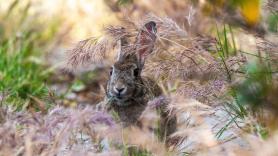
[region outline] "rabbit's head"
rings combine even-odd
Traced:
[[[108,98],[113,98],[118,105],[126,105],[125,101],[132,100],[137,97],[143,95],[143,90],[141,74],[144,64],[147,55],[151,53],[153,49],[156,36],[156,22],[147,22],[144,26],[140,31],[138,35],[134,45],[129,45],[126,38],[124,36],[118,43],[119,49],[117,55],[117,60],[111,68],[110,74],[110,78],[107,85],[107,94]]]

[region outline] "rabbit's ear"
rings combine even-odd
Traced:
[[[117,43],[117,48],[118,46],[117,53],[117,61],[119,61],[123,58],[124,54],[124,46],[127,46],[128,45],[127,38],[126,37],[122,37]]]
[[[138,62],[141,69],[143,68],[146,57],[153,51],[154,45],[156,38],[156,31],[157,33],[156,23],[152,21],[150,21],[144,25],[143,29],[141,29],[137,37],[136,42],[136,52],[137,58],[139,62]]]

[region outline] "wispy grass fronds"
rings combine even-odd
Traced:
[[[269,64],[269,67],[270,65],[272,69],[271,69],[273,73],[277,73],[278,69],[277,70],[278,66],[278,43],[273,42],[263,39],[258,39],[257,46],[258,52],[259,54],[257,56],[260,61],[263,61],[267,63],[265,64]]]
[[[104,38],[90,38],[79,42],[73,49],[69,51],[69,55],[67,60],[67,64],[66,68],[71,69],[71,68],[75,68],[79,66],[84,66],[86,65],[96,63],[94,64],[102,63],[106,55],[111,49],[111,44],[107,38],[103,37]]]
[[[188,35],[187,31],[186,30],[181,28],[173,19],[166,17],[159,17],[153,14],[150,14],[146,16],[145,19],[141,20],[144,22],[149,21],[153,21],[157,23],[158,25],[158,38],[165,39],[169,39],[175,37],[173,38],[185,39]]]
[[[122,27],[109,26],[105,28],[105,31],[107,35],[115,39],[116,41],[122,38],[122,37],[126,37],[131,36],[130,32],[128,32],[126,28]]]
[[[0,154],[10,155],[14,153],[25,154],[30,153],[34,155],[54,155],[59,154],[66,155],[87,153],[87,154],[92,155],[113,153],[123,155],[129,155],[132,153],[138,155],[148,155],[152,154],[157,155],[166,155],[170,154],[166,148],[164,143],[159,141],[153,133],[147,129],[143,130],[137,127],[131,127],[122,129],[119,124],[116,123],[112,116],[105,112],[99,111],[92,107],[88,106],[84,108],[78,108],[74,109],[61,107],[57,106],[52,109],[45,115],[38,113],[31,114],[25,111],[19,112],[12,112],[8,111],[6,121],[0,128],[0,135],[3,142],[0,143]],[[139,149],[134,151],[133,149]]]
[[[132,128],[124,129],[123,134],[125,135],[123,136],[125,141],[130,145],[135,145],[140,148],[150,152],[151,154],[156,155],[170,155],[174,153],[172,153],[170,154],[166,148],[164,144],[157,139],[155,139],[155,136],[151,133],[147,131],[143,131],[137,128],[133,127],[134,128],[130,127]],[[137,139],[134,139],[135,136]],[[137,135],[138,137],[136,137]]]
[[[175,133],[171,135],[171,138],[178,138],[175,149],[180,152],[192,153],[192,154],[203,148],[209,148],[215,146],[217,142],[214,136],[212,129],[210,129],[205,121],[205,116],[210,116],[208,115],[214,113],[214,110],[209,106],[201,103],[193,99],[185,99],[181,96],[173,95],[171,97],[171,101],[168,107],[169,110],[178,117],[178,129]]]
[[[79,42],[73,49],[69,50],[69,56],[67,60],[67,65],[74,68],[74,67],[83,66],[89,64],[96,64],[100,63],[105,60],[109,52],[113,51],[113,48],[115,48],[117,41],[124,36],[130,39],[129,45],[136,47],[136,43],[135,40],[138,33],[142,27],[142,25],[151,20],[157,23],[158,31],[158,35],[156,36],[163,38],[165,41],[171,37],[179,36],[181,38],[187,35],[186,31],[180,28],[174,21],[169,18],[160,18],[156,16],[148,16],[139,22],[134,22],[129,20],[123,21],[124,27],[120,26],[118,27],[114,26],[110,26],[106,28],[103,36],[99,38],[89,38],[85,40]],[[155,48],[158,49],[159,47]]]
[[[269,10],[276,14],[278,14],[278,2],[275,0],[268,0],[266,3],[267,9],[271,9]]]
[[[43,155],[68,154],[73,151],[81,153],[85,151],[89,153],[95,153],[98,149],[98,147],[94,145],[94,141],[97,141],[98,137],[97,132],[103,132],[109,127],[115,126],[115,123],[110,115],[97,111],[89,107],[80,110],[66,109],[59,107],[53,109],[45,116],[39,113],[30,114],[26,112],[18,112],[16,113],[8,112],[6,123],[0,127],[0,132],[1,138],[6,141],[0,144],[1,154],[10,155],[13,153],[24,154],[30,152],[35,155]],[[78,142],[81,143],[90,142],[87,147],[77,146]],[[106,124],[107,128],[104,128]]]

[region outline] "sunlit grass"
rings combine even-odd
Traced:
[[[16,43],[12,39],[0,44],[0,55],[1,59],[0,64],[0,90],[2,94],[2,98],[4,99],[6,105],[10,105],[14,106],[18,110],[20,110],[34,102],[31,97],[41,98],[39,99],[46,97],[48,90],[46,86],[44,81],[45,81],[47,77],[47,73],[44,73],[43,66],[35,62],[32,58],[34,58],[34,51],[32,43],[28,42],[28,41],[21,43],[17,50],[12,52],[10,51]]]
[[[29,108],[42,109],[46,109],[49,107],[46,98],[48,95],[48,89],[46,85],[46,81],[49,75],[49,71],[46,66],[47,62],[43,61],[42,57],[50,43],[51,40],[57,31],[59,21],[57,17],[51,20],[46,24],[41,22],[39,18],[39,13],[35,12],[32,12],[33,6],[31,1],[26,1],[21,3],[17,0],[15,0],[10,3],[7,3],[6,12],[1,12],[0,17],[2,19],[0,22],[0,36],[1,34],[0,43],[0,91],[1,103],[5,105],[13,106],[14,109],[19,110]]]

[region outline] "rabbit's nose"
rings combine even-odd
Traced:
[[[126,91],[126,87],[122,86],[120,87],[114,87],[114,91],[119,94],[122,93],[124,93]]]

